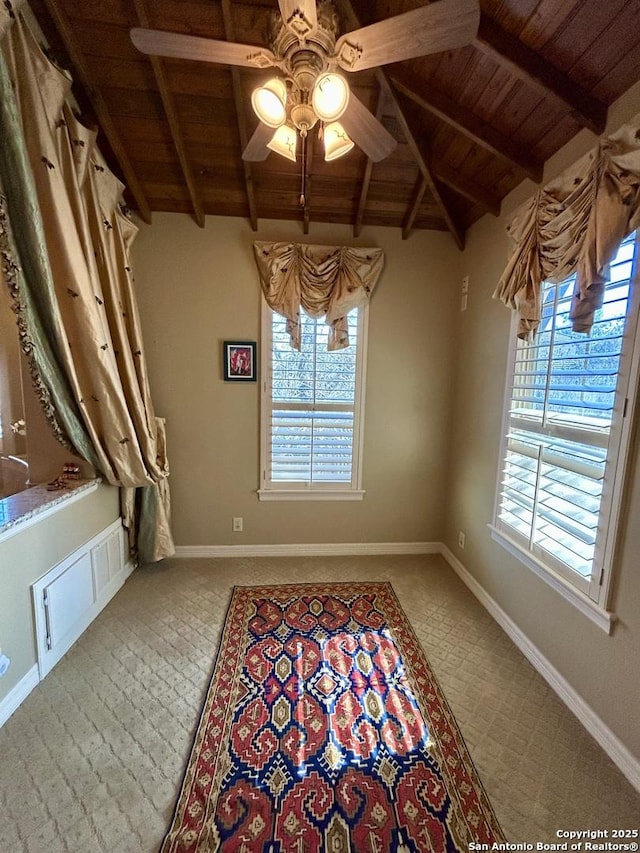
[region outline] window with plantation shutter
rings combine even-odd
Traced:
[[[328,327],[322,318],[317,320],[301,313],[301,351],[291,348],[285,319],[264,304],[263,309],[262,359],[263,369],[262,400],[261,499],[361,499],[361,444],[367,309],[355,309],[348,316],[350,346],[333,352],[327,351]]]
[[[518,341],[514,349],[505,417],[505,435],[494,525],[498,538],[516,547],[514,552],[531,556],[530,565],[561,591],[576,590],[584,611],[593,616],[584,603],[592,602],[603,611],[606,606],[622,485],[629,440],[631,414],[637,382],[638,348],[636,344],[638,237],[634,233],[623,241],[607,272],[604,301],[590,334],[572,332],[569,311],[575,281],[574,276],[559,284],[544,283],[542,321],[533,341]]]

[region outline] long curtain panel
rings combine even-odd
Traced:
[[[129,251],[137,229],[120,208],[122,187],[99,155],[94,132],[82,126],[67,106],[71,80],[44,55],[22,17],[10,8],[9,25],[2,40],[3,141],[0,170],[4,192],[5,235],[2,258],[19,319],[23,348],[30,350],[32,371],[50,398],[49,411],[56,435],[94,465],[110,484],[122,487],[123,518],[136,537],[140,561],[163,559],[174,551],[169,522],[168,468],[163,422],[155,416],[149,391],[138,315],[132,286]]]
[[[640,225],[640,116],[612,136],[601,140],[597,147],[559,177],[542,188],[519,210],[507,229],[515,244],[506,269],[495,292],[494,296],[519,313],[518,337],[527,338],[534,334],[540,322],[542,281],[559,282],[576,272],[576,285],[570,312],[574,331],[589,332],[595,312],[602,303],[606,266],[611,260],[621,240]]]
[[[0,250],[4,276],[16,315],[21,346],[26,356],[35,389],[56,438],[68,449],[75,450],[95,466],[96,460],[70,386],[62,369],[61,349],[64,336],[56,320],[55,295],[40,213],[22,130],[21,116],[15,99],[12,79],[5,61],[4,51],[0,49],[0,127],[2,138],[0,149]],[[15,20],[15,4],[0,6],[0,45],[5,46],[4,36]],[[14,232],[19,235],[22,252],[18,248]],[[8,214],[11,200],[11,220]]]
[[[286,326],[293,348],[300,350],[300,312],[302,308],[312,318],[325,317],[329,327],[328,350],[337,350],[349,346],[347,315],[352,309],[366,305],[377,283],[384,264],[383,249],[293,243],[255,241],[254,254],[264,297],[269,307],[288,321]]]

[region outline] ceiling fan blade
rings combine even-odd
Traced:
[[[270,149],[266,146],[271,140],[274,134],[274,129],[269,127],[260,121],[257,127],[244,150],[242,154],[242,159],[249,162],[260,162],[265,160],[270,153]]]
[[[273,65],[275,57],[271,51],[265,48],[151,29],[133,28],[130,33],[132,42],[138,50],[146,54],[239,66],[264,68]]]
[[[365,153],[373,162],[378,162],[390,155],[397,145],[396,141],[366,107],[351,92],[347,109],[339,120],[349,136]]]
[[[479,24],[479,0],[439,0],[427,5],[345,34],[336,43],[335,54],[341,67],[349,71],[356,71],[464,46],[470,43],[476,35]]]
[[[303,38],[316,30],[317,26],[317,13],[315,0],[278,0],[280,11],[284,23],[298,38]]]

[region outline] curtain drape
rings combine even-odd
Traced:
[[[0,41],[3,39],[5,34],[15,19],[16,13],[23,4],[23,0],[13,0],[13,2],[5,2],[0,5]]]
[[[137,229],[119,207],[123,188],[104,163],[97,148],[95,133],[80,124],[67,105],[71,80],[45,56],[22,17],[15,14],[2,42],[2,151],[0,169],[5,198],[3,237],[3,264],[18,315],[23,346],[30,356],[32,371],[50,405],[45,406],[57,436],[91,462],[109,483],[122,487],[123,518],[131,531],[136,530],[139,560],[158,560],[174,552],[169,523],[168,471],[163,422],[155,416],[148,385],[139,321],[132,285],[129,251]],[[137,497],[125,491],[142,487],[144,492]]]
[[[604,286],[604,268],[611,260],[621,240],[640,224],[640,117],[611,137],[601,140],[597,148],[581,159],[572,168],[537,192],[519,211],[506,229],[516,244],[494,296],[519,313],[518,337],[526,338],[534,334],[539,324],[541,311],[540,297],[542,281],[559,282],[576,272],[576,284],[570,312],[574,331],[588,332],[593,322],[594,312],[601,306]]]
[[[60,346],[63,336],[56,323],[56,305],[52,277],[29,160],[24,143],[19,111],[14,96],[12,81],[3,53],[0,49],[0,129],[3,135],[0,150],[0,248],[4,275],[16,314],[21,345],[27,357],[31,378],[45,413],[58,440],[69,449],[76,451],[95,466],[97,462],[70,387],[61,365]],[[5,34],[15,19],[15,6],[0,6],[0,37]],[[13,230],[19,235],[23,251],[19,252]],[[9,198],[13,202],[9,219]]]
[[[329,326],[328,350],[338,350],[349,346],[347,314],[355,308],[366,305],[382,271],[384,260],[383,250],[376,248],[365,248],[257,241],[253,247],[262,290],[269,307],[287,319],[287,330],[293,348],[300,350],[300,313],[301,307],[311,317],[316,318],[326,315],[326,321]]]

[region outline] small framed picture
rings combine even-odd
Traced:
[[[223,369],[225,381],[257,381],[257,365],[256,342],[240,341],[223,341]]]

